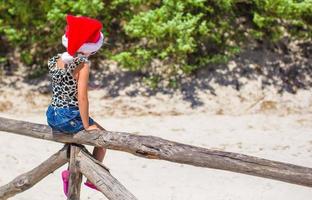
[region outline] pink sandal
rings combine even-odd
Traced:
[[[70,173],[69,170],[63,170],[61,176],[62,174],[63,186],[63,190],[65,195],[67,196],[68,190],[69,177]]]
[[[100,190],[98,189],[97,188],[93,183],[92,183],[88,181],[87,181],[83,184],[86,185],[88,187],[89,187],[98,191]]]
[[[70,171],[68,170],[63,170],[62,172],[63,188],[64,194],[67,196],[68,195],[68,191]],[[83,184],[86,185],[88,187],[98,191],[100,191],[94,184],[88,181],[87,181]]]

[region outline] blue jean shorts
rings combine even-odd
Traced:
[[[80,114],[79,108],[77,107],[71,107],[65,108],[57,107],[50,105],[49,105],[47,110],[46,113],[47,121],[48,125],[52,128],[53,132],[62,132],[66,134],[73,134],[78,132],[84,129],[84,128]],[[94,120],[90,117],[89,118],[89,125],[91,125],[95,124]]]

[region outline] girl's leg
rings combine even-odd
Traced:
[[[100,161],[101,162],[103,161],[106,151],[106,149],[102,147],[94,147],[93,152],[93,157]],[[106,130],[103,127],[96,122],[95,121],[95,125],[101,130]]]
[[[93,152],[93,157],[101,162],[102,162],[106,153],[106,149],[102,147],[94,147]],[[101,130],[106,130],[103,127],[96,122],[94,122],[97,127]],[[90,182],[87,178],[86,182]]]
[[[106,151],[106,149],[102,147],[94,147],[93,152],[93,157],[101,162],[103,161]]]

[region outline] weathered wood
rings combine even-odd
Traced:
[[[16,195],[17,194],[22,192],[30,188],[45,177],[63,165],[68,162],[67,152],[68,146],[69,145],[64,145],[64,147],[56,153],[54,154],[38,166],[30,171],[18,176],[13,180],[9,183],[1,187],[0,188],[0,200],[5,200]]]
[[[91,154],[86,150],[88,149],[83,148],[78,154],[76,158],[78,162],[78,166],[80,171],[110,200],[136,200],[137,198],[132,194],[116,179],[110,174],[109,169],[102,164],[99,164],[96,159],[93,158]]]
[[[77,162],[76,158],[81,148],[74,144],[70,144],[70,151],[69,170],[70,172],[69,181],[68,200],[80,200],[80,192],[82,179],[82,175],[77,166],[78,162]]]
[[[74,135],[58,134],[52,134],[50,126],[22,121],[3,118],[0,118],[0,130],[32,137],[44,139],[65,143],[72,143],[87,144],[117,150],[128,152],[141,157],[153,159],[161,159],[173,162],[192,165],[201,167],[205,167],[230,171],[256,176],[273,179],[295,184],[312,187],[312,168],[304,167],[286,163],[268,160],[242,154],[207,149],[203,148],[175,142],[152,136],[143,136],[121,132],[116,132],[101,130],[95,130],[88,132],[84,130]]]

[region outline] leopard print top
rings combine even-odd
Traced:
[[[56,54],[58,55],[54,56],[48,60],[49,76],[52,83],[52,96],[51,105],[54,106],[58,107],[67,108],[73,106],[78,107],[77,90],[77,82],[72,73],[74,70],[80,63],[85,62],[89,62],[87,58],[88,57],[75,57],[73,61],[67,65],[68,64],[65,64],[63,69],[57,67],[57,59],[60,58],[61,54]]]

